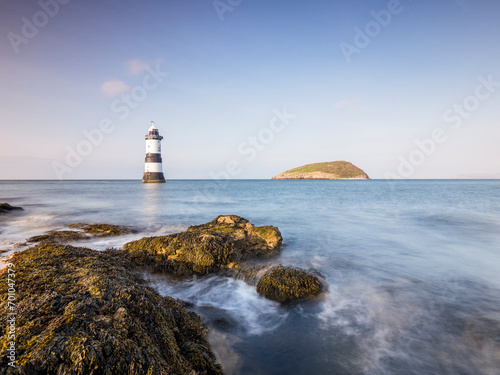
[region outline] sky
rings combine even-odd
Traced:
[[[152,120],[162,135],[163,170],[167,179],[269,178],[283,171],[309,163],[346,160],[360,167],[372,178],[500,178],[500,3],[496,0],[349,0],[298,1],[294,0],[106,0],[0,0],[0,179],[141,179],[145,154],[145,136]]]

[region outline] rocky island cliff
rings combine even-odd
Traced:
[[[335,161],[333,162],[328,162],[309,164],[283,172],[273,177],[272,179],[316,179],[331,180],[336,179],[355,179],[368,180],[369,178],[365,172],[351,163],[346,161]]]

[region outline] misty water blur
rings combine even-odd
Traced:
[[[207,222],[221,214],[239,214],[257,225],[274,225],[280,228],[285,242],[281,254],[267,262],[297,266],[318,273],[330,287],[320,299],[284,307],[259,296],[253,287],[239,281],[218,276],[201,277],[177,282],[161,275],[144,275],[159,293],[188,301],[210,328],[209,337],[227,374],[498,374],[500,360],[500,181],[444,180],[382,181],[275,181],[253,180],[221,181],[178,181],[160,184],[141,184],[136,181],[0,181],[0,201],[24,207],[24,212],[0,216],[0,247],[6,256],[25,247],[15,245],[25,242],[28,237],[79,222],[131,225],[140,232],[124,236],[92,239],[78,244],[100,250],[111,247],[120,248],[124,243],[141,237],[179,232],[191,225]]]

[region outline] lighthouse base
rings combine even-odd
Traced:
[[[141,182],[144,183],[164,183],[166,182],[164,176],[165,175],[161,172],[145,172],[143,178]]]

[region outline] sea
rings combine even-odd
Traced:
[[[190,302],[191,309],[200,315],[209,328],[209,339],[226,374],[475,374],[500,375],[500,180],[320,180],[171,180],[164,184],[143,184],[135,180],[45,181],[0,181],[0,201],[23,207],[23,212],[0,215],[0,246],[3,261],[14,252],[24,250],[26,238],[52,230],[64,229],[71,223],[106,223],[133,226],[139,233],[117,237],[99,238],[78,244],[92,249],[121,248],[126,242],[147,236],[162,235],[183,231],[189,226],[207,222],[222,214],[237,214],[257,225],[272,225],[280,228],[284,241],[280,255],[258,261],[262,264],[280,264],[303,268],[321,277],[329,288],[317,299],[283,306],[259,296],[254,287],[240,280],[218,276],[197,277],[185,280],[173,280],[158,274],[144,274],[150,285],[159,293]]]

